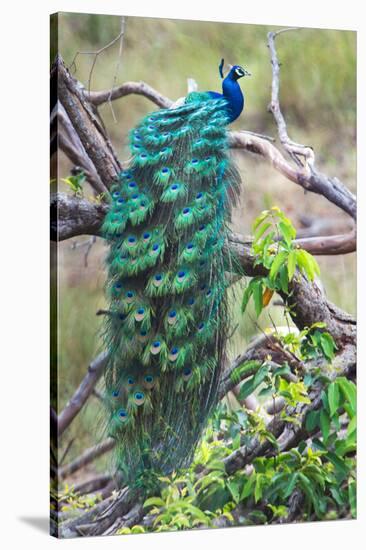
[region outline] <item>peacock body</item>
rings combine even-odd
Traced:
[[[208,416],[216,400],[219,379],[224,361],[228,324],[225,270],[230,259],[224,251],[231,201],[240,184],[240,177],[228,153],[226,126],[240,114],[244,100],[237,80],[248,72],[235,65],[223,82],[223,94],[211,92],[189,94],[183,105],[150,113],[130,134],[131,163],[128,170],[123,171],[111,189],[112,204],[103,224],[103,232],[110,245],[107,261],[108,274],[106,288],[109,306],[105,321],[104,339],[109,354],[105,375],[105,397],[108,413],[107,425],[109,435],[116,440],[116,465],[128,484],[144,485],[147,476],[165,474],[189,463]]]

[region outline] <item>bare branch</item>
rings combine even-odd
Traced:
[[[86,450],[78,457],[70,463],[63,466],[58,469],[58,479],[61,480],[79,470],[94,460],[112,449],[115,445],[115,439],[109,438],[104,441]]]
[[[52,74],[54,78],[58,77],[58,97],[66,112],[86,152],[93,164],[103,184],[107,187],[114,181],[121,168],[120,164],[107,135],[99,119],[87,101],[81,87],[70,74],[66,68],[61,57],[57,56],[53,69]]]
[[[66,522],[59,527],[59,536],[63,538],[69,538],[73,537],[77,534],[84,536],[86,535],[91,536],[103,533],[116,521],[116,519],[122,517],[130,511],[139,500],[139,492],[131,492],[129,489],[125,488],[120,491],[118,495],[113,495],[100,503],[87,512],[76,518]]]
[[[90,363],[87,374],[84,378],[74,394],[58,417],[58,436],[60,437],[78,413],[92,392],[97,381],[100,377],[103,371],[107,357],[107,352],[103,352],[95,358],[93,362]]]
[[[82,482],[74,485],[73,489],[75,493],[82,494],[89,494],[98,491],[102,489],[107,485],[108,485],[111,480],[111,476],[106,474],[102,474]]]
[[[275,38],[281,31],[268,33],[268,46],[270,51],[272,68],[272,87],[271,100],[269,108],[273,115],[277,125],[279,137],[282,144],[285,149],[295,161],[301,169],[303,166],[298,157],[301,156],[305,159],[305,172],[299,177],[297,182],[306,189],[312,192],[323,195],[329,200],[344,210],[354,219],[356,219],[356,200],[354,196],[341,181],[334,177],[330,178],[315,169],[315,157],[313,149],[311,147],[296,143],[289,138],[285,120],[280,108],[279,98],[280,78],[280,65],[275,46]],[[283,32],[293,29],[283,29]]]
[[[231,148],[242,149],[260,155],[270,162],[273,167],[288,179],[306,190],[323,196],[331,202],[343,210],[354,219],[356,218],[356,197],[336,178],[328,178],[320,173],[311,171],[309,168],[299,167],[295,167],[285,160],[282,154],[273,144],[262,138],[254,135],[243,132],[229,132],[229,144]]]
[[[122,52],[122,43],[124,34],[125,22],[125,18],[121,16],[121,23],[120,30],[119,34],[106,45],[102,47],[95,51],[77,51],[71,63],[70,69],[74,68],[76,71],[76,60],[79,55],[90,55],[94,57],[89,75],[88,82],[88,89],[90,92],[90,88],[92,76],[98,56],[105,51],[110,48],[116,43],[120,40],[120,56]]]
[[[52,225],[51,238],[60,241],[84,234],[100,236],[100,228],[108,208],[106,204],[91,203],[84,199],[58,192],[51,197],[51,206],[55,214]],[[354,230],[347,234],[324,237],[318,237],[299,239],[294,241],[296,245],[315,255],[334,255],[354,252],[356,248],[356,235]],[[245,239],[241,234],[233,233],[229,236],[229,247],[236,252],[242,260],[243,266],[247,275],[252,273],[254,258],[250,252],[251,238]]]
[[[85,92],[85,96],[93,105],[98,106],[108,101],[114,100],[133,94],[144,96],[158,106],[162,108],[170,108],[173,103],[170,99],[164,96],[143,81],[138,82],[134,82],[126,82],[120,86],[113,88],[110,90]]]
[[[58,101],[54,109],[55,113],[52,113],[57,120],[59,127],[58,136],[60,149],[62,150],[73,164],[82,168],[88,181],[97,194],[109,192],[107,188],[100,179],[93,164],[86,153],[78,135],[70,121],[65,110],[59,101]]]
[[[69,195],[62,193],[56,193],[51,195],[51,239],[55,241],[60,241],[80,235],[99,235],[101,225],[106,214],[108,207],[105,203],[92,203],[88,200]]]

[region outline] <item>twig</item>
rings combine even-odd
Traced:
[[[315,155],[312,147],[306,146],[292,141],[288,136],[286,123],[280,107],[279,99],[280,77],[280,65],[275,46],[275,38],[280,34],[294,29],[283,29],[280,31],[268,33],[268,47],[270,51],[272,68],[272,83],[271,100],[269,108],[273,115],[277,126],[280,140],[283,146],[299,167],[306,169],[298,183],[308,190],[316,193],[321,194],[342,208],[354,219],[356,219],[356,201],[354,196],[338,178],[330,178],[319,172],[315,168]],[[305,166],[300,162],[299,156],[303,157],[305,161]],[[339,202],[341,196],[343,206],[334,200],[335,196]]]
[[[76,140],[77,135],[67,117],[59,114],[58,118],[60,125],[58,132],[58,144],[60,148],[74,165],[82,168],[87,180],[95,192],[96,195],[103,193],[108,193],[108,189],[101,181],[92,163],[88,157],[79,139]]]
[[[100,120],[86,100],[79,83],[73,79],[65,66],[61,57],[57,55],[52,73],[53,78],[57,78],[59,99],[65,110],[86,152],[93,164],[104,186],[108,188],[115,179],[121,168],[115,152]]]
[[[92,75],[98,56],[105,51],[111,47],[122,38],[123,38],[125,21],[124,16],[121,19],[121,25],[119,34],[111,41],[106,45],[99,49],[95,51],[77,51],[69,67],[69,71],[73,68],[76,73],[76,60],[79,55],[90,55],[94,56],[91,69],[89,74],[88,83],[88,89],[90,93],[90,88]],[[121,52],[121,45],[120,50]]]
[[[275,48],[274,43],[276,36],[285,32],[296,30],[301,30],[298,28],[286,28],[276,32],[268,32],[268,46],[271,53],[272,75],[271,101],[269,108],[275,118],[281,143],[294,161],[301,167],[304,166],[299,159],[299,155],[305,157],[306,163],[314,163],[314,153],[312,148],[295,142],[290,139],[287,132],[287,126],[279,105],[280,73],[280,65]]]
[[[100,377],[103,371],[107,358],[107,352],[103,352],[95,358],[93,362],[89,365],[87,374],[84,378],[74,394],[58,417],[58,436],[60,437],[78,413],[92,392],[97,381]]]
[[[263,156],[272,166],[289,180],[295,183],[306,190],[323,196],[355,219],[357,207],[355,196],[340,182],[335,178],[328,178],[318,173],[316,177],[307,170],[301,167],[295,167],[285,160],[281,152],[272,144],[262,138],[253,135],[249,135],[242,132],[232,132],[228,134],[230,148],[241,149]]]
[[[82,454],[70,463],[59,468],[58,473],[58,479],[61,480],[79,470],[94,460],[112,449],[115,445],[115,439],[109,438],[104,441],[90,448],[85,450]]]
[[[103,474],[74,485],[73,489],[75,493],[81,494],[89,494],[100,490],[104,488],[112,479],[110,475]]]
[[[110,93],[110,97],[108,98],[108,102],[113,118],[114,122],[117,123],[117,120],[114,112],[113,105],[111,99],[112,92],[116,85],[118,72],[121,62],[122,57],[123,43],[125,27],[125,19],[126,18],[122,17],[121,22],[121,29],[120,42],[118,58],[114,77],[112,87]],[[89,90],[90,92],[90,87]]]
[[[88,257],[92,248],[96,241],[96,236],[94,235],[88,239],[87,240],[80,243],[74,241],[70,247],[74,250],[78,248],[86,248],[84,255],[84,267],[87,268],[88,266]]]
[[[72,438],[68,443],[64,452],[59,461],[58,466],[62,466],[63,463],[74,442],[75,438]]]
[[[143,81],[139,82],[126,82],[120,86],[111,90],[84,92],[86,99],[90,101],[93,105],[98,106],[108,101],[112,101],[131,94],[141,95],[147,98],[161,108],[170,108],[173,103],[170,99],[164,96]]]
[[[271,142],[275,142],[276,140],[274,137],[263,134],[262,134],[247,130],[241,130],[240,133],[242,133],[260,138]]]

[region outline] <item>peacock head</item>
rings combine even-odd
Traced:
[[[228,77],[236,81],[241,78],[245,76],[252,76],[250,75],[252,74],[242,67],[238,65],[235,65],[231,67]]]

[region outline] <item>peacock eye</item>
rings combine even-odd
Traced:
[[[145,400],[145,396],[143,392],[136,392],[134,395],[134,401],[137,405],[141,405],[143,404]]]
[[[118,415],[121,421],[125,421],[127,418],[128,414],[126,410],[125,409],[121,409],[118,411]]]

